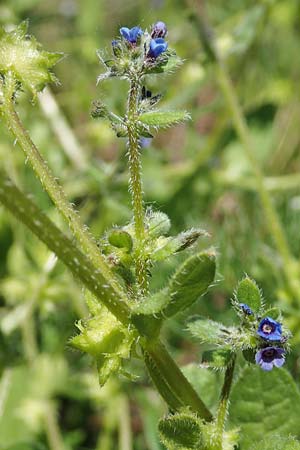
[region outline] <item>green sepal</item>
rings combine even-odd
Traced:
[[[246,276],[243,280],[240,281],[237,287],[235,294],[235,300],[240,303],[243,303],[247,305],[251,308],[253,312],[258,313],[260,312],[263,306],[263,300],[262,295],[259,288],[255,282],[255,281]]]
[[[24,21],[12,31],[6,32],[2,27],[0,30],[0,74],[6,81],[8,76],[12,77],[14,81],[19,83],[26,89],[32,93],[34,97],[49,83],[58,81],[52,70],[55,64],[63,57],[63,53],[53,53],[43,50],[41,44],[32,36],[27,36],[28,26],[28,21]]]
[[[193,228],[191,229],[183,232],[178,235],[177,238],[179,246],[177,250],[175,251],[179,252],[184,250],[190,247],[202,236],[207,237],[209,236],[209,233],[202,229],[197,229]]]
[[[144,124],[151,127],[156,127],[163,128],[168,127],[173,125],[190,119],[190,115],[185,111],[151,111],[141,114],[137,119]]]
[[[204,445],[201,426],[201,422],[197,416],[189,412],[180,412],[173,415],[169,415],[165,418],[160,420],[159,425],[159,432],[161,440],[168,450],[186,450],[206,448]]]
[[[108,233],[108,241],[112,246],[123,249],[126,249],[126,251],[131,252],[133,246],[133,242],[132,238],[130,234],[124,230],[116,228],[115,228]]]
[[[179,67],[183,63],[182,59],[177,56],[174,51],[169,50],[163,54],[154,61],[149,61],[149,63],[145,66],[144,70],[145,74],[156,73],[163,73],[172,72]]]
[[[120,372],[124,359],[129,359],[131,348],[135,339],[134,332],[125,327],[104,307],[95,300],[92,295],[88,294],[87,299],[88,308],[94,316],[87,320],[78,322],[77,326],[81,332],[70,340],[70,344],[74,347],[82,351],[91,355],[95,360],[97,364],[100,385],[102,386],[113,372]]]
[[[91,117],[95,119],[100,118],[108,118],[109,114],[109,112],[106,105],[101,101],[100,100],[96,100],[92,102],[91,115]]]
[[[265,311],[264,312],[264,317],[269,317],[275,320],[280,321],[281,319],[281,313],[280,309],[276,307],[272,307]]]
[[[162,310],[162,314],[167,317],[173,316],[179,312],[184,310],[189,307],[205,293],[214,280],[216,268],[216,254],[212,251],[204,251],[189,258],[180,266],[171,279],[168,288],[170,299],[169,304]]]

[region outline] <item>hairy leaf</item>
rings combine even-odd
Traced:
[[[300,412],[300,394],[298,389],[290,374],[285,369],[274,369],[270,372],[265,372],[257,367],[249,367],[244,371],[234,387],[232,391],[229,417],[232,425],[240,427],[241,431],[241,445],[244,450],[252,448],[254,442],[258,442],[264,437],[269,440],[274,433],[274,431],[283,437],[294,435],[300,436],[299,422]]]
[[[255,444],[255,446],[251,447],[251,450],[300,450],[300,442],[295,439],[292,437],[287,438],[281,437],[275,434],[264,440],[259,442],[258,444]]]
[[[246,304],[255,312],[259,312],[262,306],[262,296],[260,291],[256,283],[248,277],[245,277],[238,285],[235,296],[238,302]]]
[[[215,276],[216,265],[215,258],[215,253],[210,251],[205,251],[189,258],[181,265],[170,281],[168,288],[170,295],[170,301],[166,308],[162,312],[164,316],[169,317],[179,312],[184,310],[193,304],[199,297],[205,293],[213,281]]]
[[[203,447],[203,443],[200,420],[195,415],[188,413],[178,413],[173,415],[171,415],[159,421],[159,429],[161,440],[168,450],[182,450],[199,449]]]
[[[158,127],[167,127],[177,123],[185,121],[190,119],[190,115],[185,111],[149,111],[139,116],[139,121],[140,121],[149,126]]]

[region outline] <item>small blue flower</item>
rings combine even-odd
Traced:
[[[120,33],[123,37],[124,39],[133,44],[137,43],[137,40],[142,36],[143,32],[141,28],[136,26],[130,29],[126,27],[124,27],[120,28]]]
[[[253,311],[252,310],[247,304],[241,303],[240,302],[239,306],[246,315],[253,315]]]
[[[265,317],[267,318],[262,319],[259,325],[259,327],[257,331],[257,334],[264,339],[271,341],[280,341],[281,339],[282,331],[282,327],[280,323],[269,317]]]
[[[256,362],[263,370],[268,371],[272,370],[274,366],[277,367],[281,367],[285,362],[285,353],[286,353],[284,349],[276,347],[266,347],[256,352],[255,358]]]
[[[167,28],[165,23],[161,21],[157,21],[153,26],[151,32],[151,36],[153,39],[158,38],[164,38],[167,34]]]
[[[157,38],[155,39],[151,39],[150,44],[150,48],[147,56],[155,59],[162,53],[166,51],[168,47],[168,43],[162,38]]]

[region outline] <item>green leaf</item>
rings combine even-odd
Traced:
[[[201,429],[201,424],[199,420],[195,415],[188,413],[178,413],[171,415],[159,421],[159,431],[162,442],[166,446],[168,450],[180,450],[201,449],[203,446],[203,441]]]
[[[201,318],[188,324],[188,328],[191,333],[195,337],[199,340],[201,344],[211,344],[215,346],[226,345],[226,337],[230,334],[230,330],[221,323],[216,322],[205,318]]]
[[[28,22],[26,21],[21,24],[11,32],[7,32],[3,29],[0,29],[0,74],[5,78],[10,72],[13,76],[15,81],[20,82],[23,86],[31,91],[35,95],[44,88],[47,83],[58,81],[52,71],[53,66],[63,57],[62,53],[51,53],[43,50],[41,46],[33,36],[27,36]]]
[[[170,317],[177,313],[186,309],[199,299],[199,297],[205,293],[213,281],[215,276],[216,264],[215,257],[215,253],[211,251],[204,251],[189,258],[181,265],[170,281],[168,288],[170,295],[170,301],[166,308],[162,312],[163,316]]]
[[[236,327],[226,327],[221,323],[204,318],[200,318],[189,323],[188,328],[192,335],[199,340],[201,344],[208,344],[209,347],[213,348],[217,347],[235,351],[239,349],[245,349],[251,347],[251,333],[240,329]]]
[[[294,435],[300,436],[299,422],[300,412],[300,393],[291,375],[285,369],[274,369],[270,372],[266,372],[258,367],[248,367],[242,374],[232,390],[231,401],[229,413],[231,425],[241,428],[241,449],[246,450],[251,449],[255,442],[260,441],[262,437],[269,439],[274,435],[274,431],[283,437]]]
[[[132,238],[129,233],[121,229],[114,229],[109,232],[108,236],[108,240],[111,245],[118,248],[122,248],[126,249],[129,253],[132,250],[133,244]]]
[[[286,438],[281,437],[277,435],[273,435],[268,438],[251,447],[251,450],[300,450],[300,442],[296,440],[292,437]]]
[[[167,127],[177,123],[185,121],[190,119],[190,115],[185,111],[150,111],[145,113],[144,113],[139,116],[139,121],[140,121],[149,126],[158,127]]]
[[[259,312],[263,304],[262,297],[260,290],[254,280],[250,279],[249,277],[245,277],[238,285],[235,295],[236,300],[240,303],[244,303],[248,305],[254,312]]]

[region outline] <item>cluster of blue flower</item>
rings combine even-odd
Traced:
[[[282,325],[278,322],[270,317],[266,317],[261,320],[258,327],[257,331],[257,335],[262,339],[262,347],[257,352],[255,356],[255,361],[263,370],[268,371],[272,370],[274,366],[276,367],[280,367],[285,363],[285,358],[286,350],[278,345],[286,340],[282,335]],[[240,307],[246,315],[253,315],[251,308],[247,305],[241,302]],[[270,343],[276,344],[271,346]]]
[[[168,43],[164,39],[167,33],[167,28],[164,22],[159,21],[153,25],[151,33],[151,37],[150,46],[147,56],[148,58],[155,59],[162,53],[166,51],[168,47]],[[120,33],[127,42],[133,46],[136,46],[144,32],[140,27],[136,26],[130,29],[126,27],[123,27],[120,29]]]

